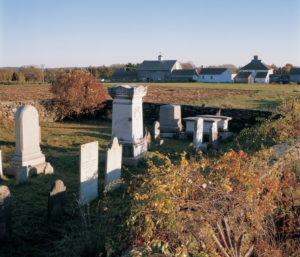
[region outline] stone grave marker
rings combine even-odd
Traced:
[[[163,137],[173,137],[182,130],[181,115],[181,106],[179,105],[167,104],[169,105],[164,105],[160,107],[159,117],[160,127],[160,136]]]
[[[2,150],[0,150],[0,178],[4,177],[3,176],[3,172],[2,161]]]
[[[201,119],[196,119],[194,123],[194,128],[193,139],[193,143],[195,146],[195,147],[200,149],[202,147],[203,143],[203,119],[199,118]]]
[[[6,169],[6,174],[16,176],[19,168],[24,167],[30,167],[30,174],[50,173],[46,170],[51,167],[53,173],[53,169],[49,163],[46,163],[44,154],[42,154],[40,147],[40,135],[39,116],[38,112],[34,106],[28,105],[24,105],[19,107],[16,113],[15,118],[15,126],[16,148],[15,154],[12,159],[11,166]]]
[[[12,223],[11,219],[12,213],[12,199],[9,188],[6,186],[2,185],[1,187],[0,185],[0,240],[2,241],[9,240],[11,236],[12,228]]]
[[[20,167],[20,169],[19,167],[17,171],[16,178],[17,184],[20,184],[26,182],[29,174],[28,175],[28,170],[30,170],[26,167]]]
[[[106,171],[105,182],[105,186],[108,191],[117,189],[120,185],[120,183],[118,182],[121,178],[122,157],[122,146],[118,141],[117,137],[114,137],[113,141],[112,142],[109,146],[107,151],[106,160]]]
[[[227,116],[209,115],[199,115],[196,117],[211,118],[219,119],[217,126],[218,126],[218,131],[221,132],[228,132],[228,124],[231,119],[232,121],[232,118]]]
[[[136,166],[143,153],[147,151],[146,147],[145,149],[143,130],[143,103],[142,98],[146,95],[147,91],[147,87],[136,85],[115,85],[108,88],[109,95],[113,98],[112,129],[112,138],[117,137],[119,142],[123,147],[123,163],[127,165],[131,165]]]
[[[82,144],[80,148],[80,185],[79,193],[80,195],[79,202],[82,206],[97,198],[98,194],[98,163],[99,159],[98,148],[98,141]]]
[[[218,132],[217,121],[215,122],[213,122],[210,129],[209,138],[209,142],[212,148],[216,149],[218,145]]]
[[[66,188],[62,180],[56,180],[53,184],[50,190],[48,197],[48,219],[51,220],[58,220],[64,213],[65,200]]]
[[[160,137],[160,125],[159,121],[155,121],[153,126],[153,130],[154,140],[158,140]]]

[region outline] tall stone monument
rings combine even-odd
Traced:
[[[22,167],[27,167],[28,169],[29,175],[33,174],[46,173],[53,173],[53,169],[51,165],[45,161],[45,155],[41,152],[40,143],[41,139],[40,137],[41,133],[39,123],[39,116],[38,112],[34,106],[28,105],[24,105],[19,107],[16,113],[15,118],[15,126],[16,148],[15,154],[13,158],[10,167],[6,169],[6,174],[16,176],[18,169]]]
[[[159,117],[160,127],[160,136],[163,137],[172,137],[179,133],[182,129],[181,114],[181,106],[179,105],[167,104],[169,105],[164,105],[160,107]]]
[[[80,150],[80,185],[79,192],[80,196],[79,201],[82,206],[97,198],[98,196],[98,166],[99,160],[98,155],[99,157],[98,150],[98,141],[82,144]]]
[[[143,125],[143,103],[142,98],[146,95],[147,91],[147,87],[136,85],[115,85],[108,88],[109,95],[113,98],[112,127],[112,138],[117,137],[120,143],[123,147],[123,163],[129,165],[136,165],[141,156],[141,154],[147,151],[144,144]]]
[[[122,157],[122,145],[119,144],[117,137],[115,137],[112,142],[109,146],[107,151],[106,160],[106,167],[105,182],[105,186],[109,188],[107,189],[112,191],[116,189],[120,186],[120,183],[118,182],[121,178]]]

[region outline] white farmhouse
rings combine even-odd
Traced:
[[[230,72],[225,68],[202,68],[199,74],[199,81],[201,82],[220,83],[233,83],[234,81],[233,79],[235,75]]]
[[[271,73],[272,74],[273,74],[273,70],[269,68],[259,60],[257,55],[255,55],[251,62],[246,65],[240,69],[238,74],[236,77],[235,82],[242,83],[269,83]],[[252,82],[246,82],[249,81],[247,78],[247,80],[243,82],[242,81],[238,81],[238,78],[243,77],[242,74],[245,74],[250,72],[251,74],[251,78],[252,76],[253,80],[250,80]]]

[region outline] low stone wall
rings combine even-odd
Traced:
[[[56,118],[52,111],[53,101],[55,101],[51,99],[49,100],[39,100],[17,101],[0,101],[0,117],[3,116],[14,120],[14,116],[18,107],[24,104],[28,104],[32,105],[36,107],[39,113],[41,121],[52,121],[56,120]],[[229,123],[229,131],[239,131],[245,127],[249,127],[257,123],[257,118],[266,118],[273,113],[269,111],[261,111],[259,110],[245,109],[225,108],[221,110],[221,115],[228,116],[233,118]],[[187,105],[181,105],[182,118],[186,117],[199,115],[206,114],[216,114],[219,109],[218,107],[207,107]],[[156,103],[144,102],[143,105],[144,117],[145,121],[151,123],[159,119],[159,112],[160,106],[165,104],[160,103]],[[108,100],[104,109],[98,112],[97,116],[101,118],[106,118],[110,119],[112,110],[112,100]]]
[[[42,121],[51,121],[49,122],[56,120],[56,118],[52,110],[53,105],[53,101],[52,99],[46,100],[35,100],[15,101],[0,101],[0,117],[6,117],[4,118],[14,119],[16,111],[17,111],[18,107],[19,107],[23,105],[31,105],[35,107],[38,110],[40,119]]]

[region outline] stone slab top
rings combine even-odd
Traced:
[[[138,97],[142,97],[146,95],[147,91],[147,86],[138,85],[134,85],[134,84],[132,85],[114,85],[107,88],[108,90],[109,95],[113,98],[132,98],[137,96]]]
[[[226,120],[230,121],[228,120],[232,120],[232,118],[227,116],[223,116],[211,115],[197,115],[197,117],[201,117],[214,118],[219,119]]]
[[[195,116],[197,117],[188,117],[183,119],[183,120],[190,121],[195,121],[199,119],[201,119],[205,122],[218,122],[222,120],[218,118],[212,118],[200,116]]]

